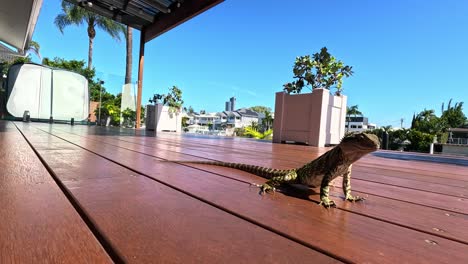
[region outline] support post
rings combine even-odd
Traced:
[[[140,36],[140,44],[139,59],[138,80],[138,90],[137,94],[136,113],[136,128],[140,128],[140,124],[141,122],[140,118],[141,114],[141,110],[142,90],[143,73],[144,63],[144,57],[145,39],[146,29],[142,28]]]

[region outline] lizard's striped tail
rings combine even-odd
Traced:
[[[189,163],[194,164],[200,164],[218,166],[232,168],[240,170],[251,173],[264,178],[269,179],[273,177],[282,176],[288,174],[292,170],[284,170],[269,168],[258,166],[240,163],[232,163],[216,161],[173,161],[171,162],[187,164]]]

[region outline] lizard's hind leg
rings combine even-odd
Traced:
[[[297,178],[297,174],[295,171],[291,171],[284,175],[276,176],[275,176],[270,179],[265,183],[261,185],[254,184],[258,187],[260,187],[260,194],[263,194],[276,191],[276,187],[280,186],[281,184],[288,183],[295,183],[295,182]]]

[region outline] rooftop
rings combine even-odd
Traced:
[[[354,194],[367,197],[362,203],[343,202],[340,177],[330,190],[338,208],[326,209],[318,205],[319,197],[315,190],[285,188],[273,195],[260,196],[251,183],[263,183],[264,179],[238,170],[206,165],[185,165],[167,160],[215,160],[246,163],[283,169],[297,167],[324,153],[328,149],[296,145],[274,144],[245,139],[185,136],[161,132],[156,136],[139,131],[112,128],[0,121],[0,189],[2,224],[0,231],[0,263],[41,261],[48,262],[108,262],[149,263],[179,262],[220,263],[310,262],[321,263],[393,263],[397,260],[402,263],[464,263],[468,257],[468,228],[461,228],[468,225],[468,158],[458,165],[437,162],[439,157],[430,156],[429,161],[416,161],[411,155],[428,159],[429,155],[383,151],[368,155],[353,165],[352,185]]]

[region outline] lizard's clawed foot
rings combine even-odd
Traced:
[[[358,201],[362,201],[366,199],[363,197],[357,196],[347,195],[345,199],[348,201],[356,202]]]
[[[269,193],[274,193],[276,190],[276,188],[266,183],[261,185],[253,183],[252,185],[254,185],[260,188],[260,190],[259,194],[264,195],[262,194]]]
[[[323,205],[325,208],[336,207],[336,205],[334,201],[329,199],[327,196],[326,198],[322,198],[320,203],[319,204],[319,205]]]

